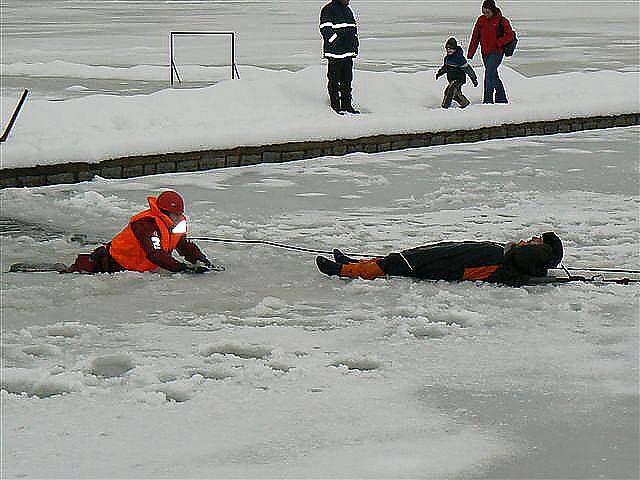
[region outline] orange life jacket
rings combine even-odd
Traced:
[[[146,252],[135,235],[131,226],[135,222],[144,218],[152,218],[155,222],[158,228],[160,236],[161,247],[166,253],[171,254],[181,240],[186,234],[186,217],[182,215],[182,221],[177,224],[181,225],[183,221],[185,228],[181,228],[179,232],[175,232],[174,224],[172,220],[157,207],[157,197],[148,197],[148,200],[150,208],[138,214],[131,218],[128,225],[111,241],[110,250],[110,255],[123,267],[128,270],[143,272],[153,271],[159,266],[148,260]]]

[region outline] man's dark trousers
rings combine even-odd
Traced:
[[[353,57],[349,57],[342,59],[338,59],[328,58],[328,91],[332,108],[337,111],[351,109],[352,94],[353,66]]]

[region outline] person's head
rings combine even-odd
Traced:
[[[160,210],[168,216],[175,223],[180,221],[184,212],[184,200],[176,191],[168,190],[161,193],[157,198],[157,205]]]
[[[456,39],[454,37],[450,37],[445,44],[445,49],[446,47],[447,54],[453,54],[457,50],[458,46]]]
[[[548,268],[555,268],[559,265],[562,260],[563,256],[563,247],[561,239],[553,232],[544,232],[541,237],[543,244],[548,245],[551,249],[553,253],[553,259],[545,266]]]
[[[344,6],[348,6],[350,2],[350,0],[338,0],[338,2]]]
[[[511,242],[505,245],[505,252],[508,252],[511,248],[516,247],[540,246],[547,245],[551,250],[552,256],[545,266],[546,269],[556,268],[560,263],[563,257],[563,247],[562,242],[558,236],[553,232],[546,232],[541,235],[533,236],[528,240],[522,240],[517,243]]]
[[[482,12],[485,17],[489,19],[496,15],[498,12],[498,8],[496,5],[494,0],[484,0],[482,4]]]

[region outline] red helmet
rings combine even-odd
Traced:
[[[158,196],[157,200],[157,204],[160,209],[171,213],[178,214],[183,214],[184,210],[184,201],[182,197],[178,193],[174,191],[169,190],[163,192]]]

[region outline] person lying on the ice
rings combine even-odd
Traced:
[[[454,281],[471,280],[479,280],[516,286],[524,284],[533,277],[545,277],[549,269],[557,267],[564,256],[562,242],[554,232],[548,232],[539,237],[534,237],[528,241],[512,242],[505,245],[488,241],[443,242],[414,248],[390,254],[382,258],[375,258],[357,261],[348,257],[339,250],[333,250],[335,262],[320,256],[316,258],[317,267],[324,274],[355,278],[373,279],[387,275],[413,277],[421,279]]]
[[[128,225],[110,242],[97,248],[90,254],[80,254],[66,272],[71,273],[111,273],[127,270],[142,272],[152,271],[160,268],[173,272],[187,271],[197,273],[203,273],[213,266],[196,244],[187,239],[187,219],[184,213],[184,201],[178,193],[173,191],[164,191],[157,197],[148,197],[149,208],[131,218]],[[173,258],[172,253],[175,250],[191,264],[183,263]],[[195,265],[199,261],[204,265]]]

